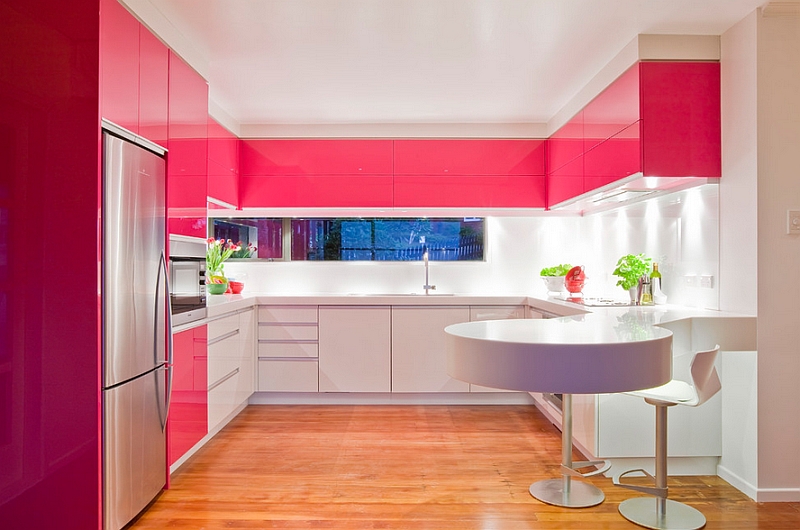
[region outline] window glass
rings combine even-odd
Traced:
[[[433,219],[416,218],[410,219],[401,218],[343,219],[292,219],[292,260],[371,261],[402,261],[421,260],[424,249],[429,251],[429,259],[439,261],[484,260],[484,220],[479,218]]]
[[[254,218],[227,218],[225,219],[213,219],[213,233],[211,237],[228,240],[240,244],[242,250],[232,256],[233,259],[241,258],[282,259],[282,219]],[[249,251],[248,247],[252,248],[254,246],[256,251]]]
[[[424,250],[428,251],[430,261],[480,261],[484,259],[484,218],[302,218],[289,220],[256,218],[219,218],[213,220],[213,237],[240,242],[245,249],[249,243],[258,248],[250,257],[265,259],[287,259],[303,261],[421,261]],[[290,231],[289,256],[284,258],[282,250],[284,228]]]

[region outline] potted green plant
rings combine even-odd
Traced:
[[[640,277],[649,274],[651,265],[652,259],[641,253],[636,255],[630,254],[620,257],[612,274],[620,278],[615,284],[630,292],[632,302],[636,300],[636,294],[635,289],[638,285]]]
[[[565,275],[574,267],[569,264],[561,264],[552,267],[548,267],[541,269],[540,276],[546,285],[549,293],[562,293],[565,289]]]

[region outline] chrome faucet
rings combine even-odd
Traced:
[[[427,247],[424,247],[423,252],[423,257],[425,272],[425,283],[422,288],[425,290],[425,294],[428,295],[430,290],[435,290],[437,286],[429,284],[429,255]]]

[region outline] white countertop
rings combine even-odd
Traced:
[[[174,328],[180,332],[227,313],[265,304],[278,305],[404,306],[524,305],[553,315],[570,316],[584,315],[587,320],[603,317],[607,326],[631,325],[646,327],[657,325],[670,328],[683,321],[706,322],[705,326],[711,328],[725,327],[726,336],[731,336],[729,350],[755,350],[755,316],[713,310],[671,305],[589,307],[553,298],[544,299],[521,295],[489,295],[457,294],[451,295],[361,294],[306,293],[293,295],[246,292],[242,294],[207,295],[207,319]]]

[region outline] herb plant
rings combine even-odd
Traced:
[[[637,255],[629,254],[621,257],[618,261],[615,269],[612,274],[620,278],[615,285],[627,290],[637,285],[640,277],[649,273],[652,259],[641,253]]]

